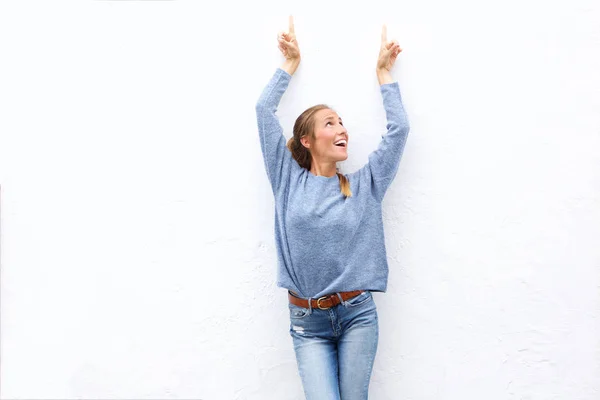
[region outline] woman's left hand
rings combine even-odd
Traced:
[[[398,55],[402,50],[396,40],[391,41],[387,41],[387,29],[384,23],[382,30],[381,41],[381,45],[377,63],[377,70],[385,70],[389,72],[392,68],[395,62]]]

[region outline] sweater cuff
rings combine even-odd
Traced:
[[[386,87],[395,87],[393,86],[399,87],[398,81],[393,81],[395,82],[381,84],[380,87],[382,89]]]
[[[277,68],[277,72],[278,72],[282,75],[288,78],[289,80],[291,77],[291,75],[286,71],[279,67]]]

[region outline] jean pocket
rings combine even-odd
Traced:
[[[309,313],[309,309],[303,307],[297,306],[291,303],[288,303],[290,314],[290,318],[293,319],[298,319],[305,318]]]
[[[345,304],[346,306],[353,307],[359,306],[371,300],[372,296],[371,292],[367,290],[360,294],[346,301]]]

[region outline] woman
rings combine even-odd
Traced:
[[[383,136],[378,148],[369,155],[367,164],[351,174],[340,174],[336,168],[336,162],[346,160],[349,141],[348,133],[339,115],[327,105],[320,104],[307,109],[296,119],[292,138],[286,143],[276,112],[278,104],[300,62],[300,53],[294,30],[293,19],[290,15],[288,32],[278,34],[279,48],[285,58],[283,66],[277,69],[258,100],[256,107],[259,135],[265,167],[275,199],[275,233],[278,262],[277,286],[288,289],[291,335],[306,399],[340,399],[344,400],[367,399],[370,378],[378,342],[378,315],[371,291],[386,292],[388,273],[382,218],[381,205],[385,193],[396,174],[410,126],[402,104],[398,83],[393,81],[390,71],[401,49],[396,41],[387,41],[385,24],[382,31],[381,47],[376,66],[376,70],[387,118],[387,134]]]

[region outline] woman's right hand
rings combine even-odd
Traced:
[[[390,72],[398,56],[402,50],[396,40],[390,41],[387,40],[387,26],[384,24],[382,29],[380,50],[377,62],[376,69],[377,77],[380,85],[394,82]]]
[[[282,69],[286,70],[290,75],[294,73],[300,61],[300,52],[294,29],[293,18],[290,14],[289,19],[289,28],[288,32],[280,31],[278,34],[278,38],[279,48],[286,60]]]
[[[387,40],[387,28],[385,23],[382,28],[381,41],[380,52],[378,57],[376,69],[380,70],[384,70],[391,71],[397,57],[402,50],[396,40],[390,41]]]

